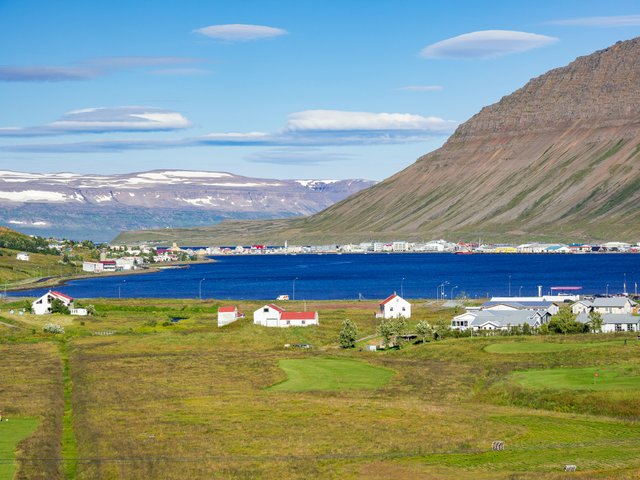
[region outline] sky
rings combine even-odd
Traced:
[[[172,1],[100,0],[0,0],[0,169],[31,172],[124,173],[161,169],[223,171],[251,177],[340,179],[349,178],[383,179],[414,163],[417,158],[441,146],[460,123],[538,75],[619,41],[640,35],[640,5],[637,1],[541,0],[534,2],[493,1],[347,0]]]

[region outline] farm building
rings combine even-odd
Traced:
[[[298,326],[303,327],[319,324],[318,312],[288,312],[274,304],[267,304],[254,312],[254,324],[270,327],[287,327]]]
[[[411,318],[411,304],[395,293],[380,303],[380,312],[376,315],[386,319],[403,317],[407,318]]]
[[[218,317],[217,321],[218,327],[224,326],[234,322],[239,318],[241,318],[241,315],[238,311],[237,306],[223,306],[218,308]]]
[[[16,259],[20,261],[30,261],[30,254],[26,252],[20,252],[16,255]]]

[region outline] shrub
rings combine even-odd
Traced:
[[[43,330],[45,333],[60,334],[64,334],[65,332],[64,328],[60,325],[51,323],[48,323],[43,326]]]

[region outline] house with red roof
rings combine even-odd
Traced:
[[[303,327],[319,324],[318,311],[310,312],[287,312],[282,308],[274,304],[267,304],[254,312],[254,324],[270,327]]]
[[[32,304],[32,310],[34,314],[39,315],[49,314],[52,313],[52,304],[56,299],[61,301],[64,305],[70,309],[73,308],[73,298],[64,294],[60,292],[54,291],[50,291],[45,294],[39,298],[35,300]]]
[[[236,306],[221,306],[218,310],[218,320],[217,318],[218,327],[222,327],[229,324],[234,322],[243,316],[238,310]]]
[[[407,318],[411,318],[411,304],[395,293],[382,301],[379,306],[380,310],[376,316],[387,319],[403,317]]]

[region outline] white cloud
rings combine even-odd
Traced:
[[[408,91],[413,91],[417,92],[424,91],[440,91],[444,89],[444,87],[443,86],[435,85],[414,85],[412,86],[408,86],[400,87],[399,90]]]
[[[617,27],[640,26],[640,15],[625,15],[621,16],[610,16],[588,17],[560,20],[547,22],[547,24],[555,25],[570,26],[604,27]]]
[[[69,66],[14,66],[0,65],[0,81],[7,82],[51,82],[87,80],[108,75],[121,71],[154,67],[191,64],[204,61],[202,59],[186,57],[150,56],[131,56],[127,57],[98,57],[85,60]]]
[[[312,147],[305,148],[276,148],[262,151],[251,154],[244,158],[251,163],[263,163],[283,165],[303,165],[318,164],[330,162],[352,160],[353,156],[349,154],[343,154],[332,152],[326,152],[318,148]]]
[[[557,41],[557,38],[548,36],[524,32],[501,30],[486,30],[473,32],[461,35],[432,44],[426,47],[421,51],[420,55],[425,58],[481,59],[498,57],[509,54],[521,52],[548,45]]]
[[[225,25],[212,25],[194,30],[194,32],[214,39],[226,41],[247,41],[280,36],[288,33],[285,29],[259,25],[235,24],[227,24]]]
[[[436,117],[404,113],[381,113],[328,110],[309,110],[291,114],[285,127],[273,133],[257,132],[214,132],[202,136],[177,139],[143,139],[109,140],[44,144],[36,143],[0,146],[0,151],[18,152],[80,153],[137,150],[157,150],[173,148],[216,146],[318,147],[329,146],[391,144],[402,144],[414,142],[423,142],[434,137],[448,135],[454,131],[457,122]],[[124,118],[112,117],[113,121],[105,121],[102,115],[109,116],[99,108],[72,112],[64,117],[67,123],[61,127],[64,133],[83,131],[90,132],[171,130],[188,124],[188,120],[174,112],[163,113],[138,107],[124,107],[143,109]],[[19,136],[7,128],[3,136]],[[77,125],[70,124],[74,118]]]
[[[381,131],[398,130],[427,131],[433,132],[449,130],[455,123],[436,117],[425,117],[420,115],[403,113],[381,113],[328,110],[308,110],[291,114],[287,123],[287,130],[291,132],[310,131]]]
[[[0,128],[0,136],[40,136],[61,135],[77,133],[94,133],[144,131],[164,131],[182,129],[189,127],[191,123],[180,113],[154,107],[132,106],[105,108],[91,108],[72,111],[65,114],[58,120],[41,126],[18,128],[20,127],[10,127]]]

